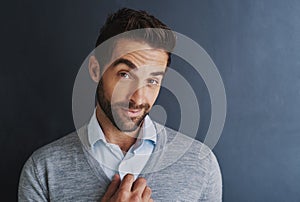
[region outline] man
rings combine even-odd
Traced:
[[[88,124],[77,131],[41,148],[32,155],[25,164],[20,178],[19,189],[19,201],[156,201],[221,201],[222,195],[221,175],[217,161],[211,150],[199,142],[161,125],[151,120],[148,114],[158,95],[164,75],[170,62],[170,53],[175,44],[175,37],[168,27],[154,17],[143,11],[137,11],[130,9],[122,9],[109,16],[100,33],[95,47],[101,46],[89,59],[89,72],[92,80],[98,83],[96,94],[97,101],[96,108]],[[105,44],[113,36],[113,43]],[[207,155],[199,154],[200,151]]]

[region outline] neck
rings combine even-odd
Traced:
[[[128,151],[129,149],[136,141],[139,130],[139,128],[132,132],[124,132],[115,127],[103,111],[99,105],[100,104],[97,104],[96,111],[96,117],[101,128],[102,129],[106,139],[109,143],[115,144],[119,146],[123,152],[123,153]]]

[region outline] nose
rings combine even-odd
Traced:
[[[147,96],[146,87],[144,86],[140,86],[142,87],[137,88],[132,94],[130,98],[130,101],[134,103],[136,104],[134,105],[140,105],[146,103],[146,99],[147,101],[146,96]]]

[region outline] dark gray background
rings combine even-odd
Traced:
[[[188,36],[200,44],[210,55],[219,69],[225,85],[228,102],[228,112],[224,131],[214,151],[219,160],[223,176],[224,201],[300,201],[300,123],[300,110],[298,106],[300,102],[300,1],[292,0],[285,1],[275,0],[221,1],[217,0],[183,1],[147,1],[131,0],[81,1],[77,0],[59,1],[16,0],[2,3],[1,8],[1,49],[0,74],[1,110],[0,114],[1,174],[1,199],[16,200],[18,179],[22,166],[31,153],[37,148],[74,130],[71,107],[72,88],[78,69],[85,58],[93,48],[99,29],[108,13],[124,6],[148,11],[163,21],[176,31]],[[207,91],[201,79],[187,68],[179,68],[192,84],[202,104],[201,109],[202,126],[197,137],[200,141],[207,128],[210,112]],[[158,102],[165,103],[169,96],[160,96]],[[169,111],[176,114],[176,101],[174,106],[169,106]],[[168,120],[168,125],[176,127],[176,120]]]

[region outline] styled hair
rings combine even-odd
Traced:
[[[100,50],[96,50],[98,46],[109,39],[120,34],[122,38],[130,39],[145,42],[152,47],[161,49],[165,50],[168,55],[168,60],[167,65],[169,66],[171,59],[171,51],[175,48],[176,37],[169,27],[153,16],[144,11],[137,11],[132,9],[126,8],[122,8],[116,12],[109,15],[105,23],[101,29],[99,35],[97,39],[96,44],[95,54],[101,66],[108,63],[111,57],[113,51],[114,45],[110,44]],[[133,30],[137,31],[129,32]]]

